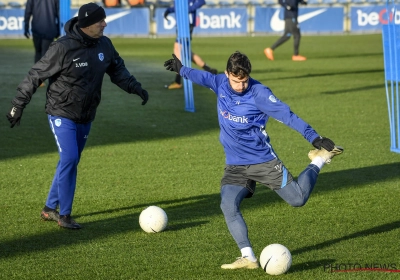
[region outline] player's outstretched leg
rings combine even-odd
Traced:
[[[328,151],[322,148],[319,150],[311,150],[308,155],[312,162],[308,165],[304,171],[298,176],[297,182],[293,181],[280,189],[276,190],[276,193],[289,204],[295,207],[300,207],[304,205],[308,200],[311,193],[316,183],[320,170],[325,163],[330,163],[333,157],[342,153],[344,149],[340,146],[336,146],[332,151]]]

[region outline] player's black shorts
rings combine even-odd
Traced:
[[[272,190],[277,190],[285,186],[293,181],[293,177],[283,164],[279,159],[275,159],[268,162],[258,164],[250,165],[226,165],[223,177],[221,181],[221,187],[225,185],[234,185],[246,187],[251,193],[250,197],[255,191],[256,182],[260,183],[265,185]]]

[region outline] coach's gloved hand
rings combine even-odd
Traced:
[[[13,106],[10,110],[8,114],[6,116],[9,121],[11,123],[11,127],[12,129],[15,125],[19,125],[20,124],[20,120],[22,116],[23,110],[23,108],[19,108],[15,106]]]
[[[167,15],[168,17],[169,13],[167,9],[164,13],[164,19],[166,19],[168,21]]]
[[[167,70],[175,72],[180,75],[180,71],[182,67],[182,64],[180,60],[173,54],[172,53],[173,58],[174,59],[172,59],[165,61],[164,66],[166,69]]]
[[[321,147],[328,151],[332,151],[334,149],[335,145],[333,141],[328,138],[320,136],[313,140],[312,144],[315,148],[320,149],[321,149]]]
[[[132,93],[139,95],[139,96],[143,101],[142,100],[142,105],[145,105],[147,102],[149,98],[148,93],[146,90],[142,89],[141,85],[137,85],[134,89],[134,92]]]
[[[28,40],[30,37],[30,32],[28,31],[24,31],[24,35]]]

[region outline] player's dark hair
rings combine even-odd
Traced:
[[[242,79],[250,75],[251,71],[251,65],[250,61],[246,55],[238,51],[235,51],[229,58],[227,64],[226,71],[239,78]]]

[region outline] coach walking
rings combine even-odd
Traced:
[[[77,179],[77,167],[101,98],[101,90],[104,74],[108,74],[112,82],[128,93],[133,93],[141,96],[143,106],[148,100],[148,93],[127,69],[123,60],[115,49],[110,39],[102,35],[107,25],[105,21],[106,15],[103,8],[94,3],[89,3],[80,7],[78,15],[67,22],[64,27],[66,35],[51,44],[49,49],[43,57],[31,68],[28,74],[18,86],[16,95],[12,102],[12,107],[6,116],[13,127],[19,125],[23,111],[37,89],[44,80],[49,79],[45,109],[47,114],[51,131],[54,135],[60,158],[56,170],[45,205],[41,213],[41,218],[50,221],[57,221],[60,227],[72,229],[81,229],[80,225],[71,218],[72,207]]]

